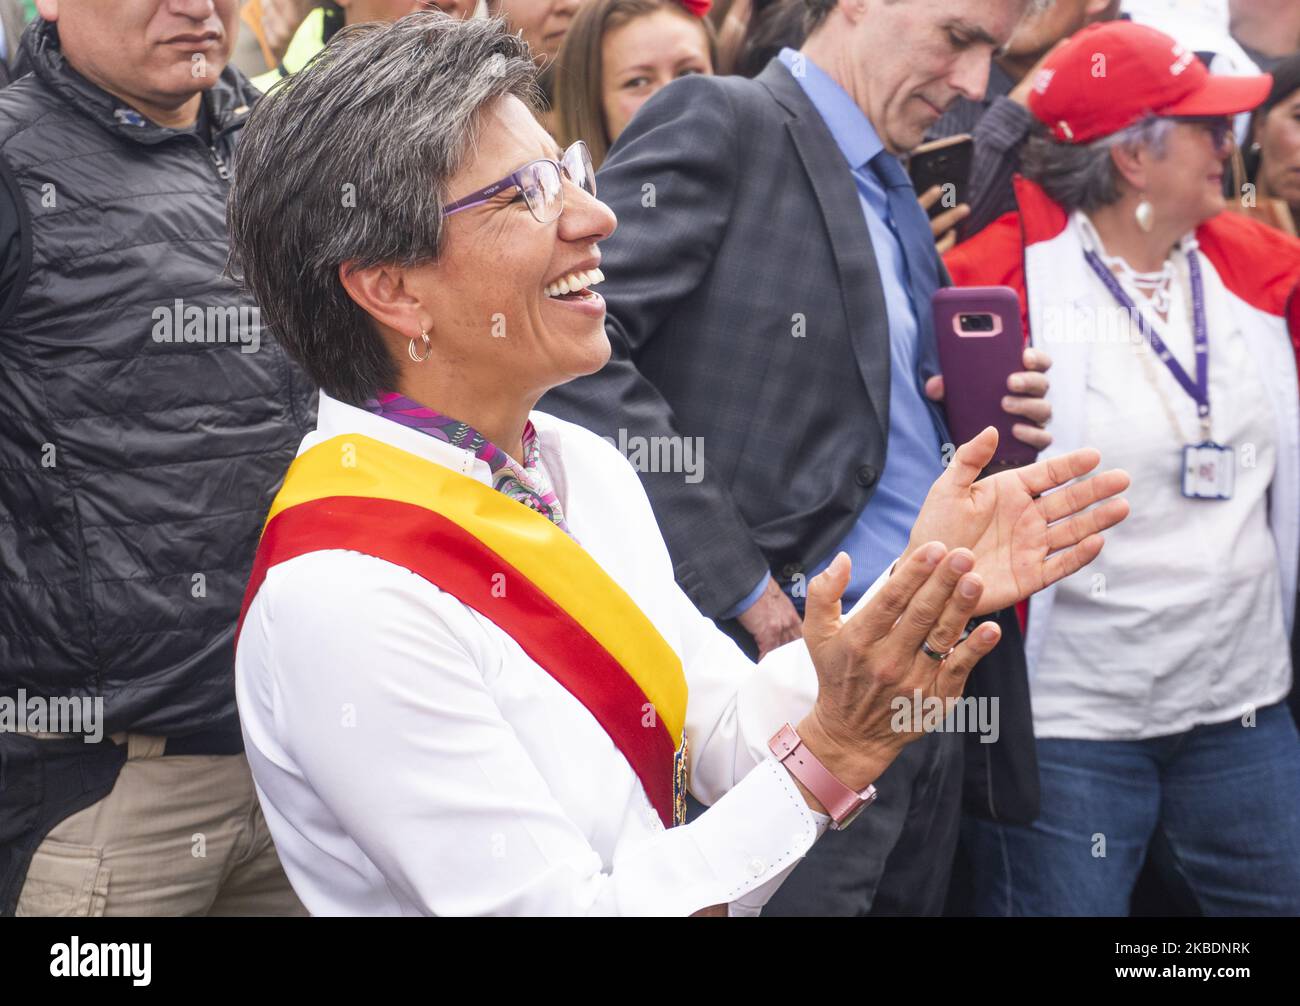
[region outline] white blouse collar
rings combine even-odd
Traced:
[[[362,434],[474,478],[490,486],[492,482],[490,469],[486,462],[479,460],[471,452],[436,439],[418,430],[406,427],[383,417],[333,398],[322,390],[320,396],[316,442],[349,433]]]
[[[472,452],[437,439],[419,431],[333,398],[322,390],[319,399],[317,430],[303,449],[335,436],[356,433],[365,435],[471,477],[489,486],[493,485],[492,473],[487,463],[477,458]],[[549,415],[534,411],[529,416],[536,430],[542,461],[563,506],[567,496],[562,458],[560,430],[555,419]]]

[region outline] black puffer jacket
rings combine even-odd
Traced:
[[[0,92],[0,177],[20,212],[24,267],[0,318],[0,694],[103,696],[106,733],[126,729],[171,737],[234,723],[233,630],[262,521],[302,434],[314,424],[314,391],[266,331],[254,334],[251,304],[223,274],[227,248],[224,212],[235,140],[257,92],[231,67],[204,98],[212,139],[153,125],[72,70],[62,58],[54,26],[38,21],[24,35],[26,76]]]

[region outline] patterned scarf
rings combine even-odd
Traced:
[[[472,427],[392,391],[381,391],[364,405],[368,411],[467,451],[488,464],[496,490],[545,516],[573,538],[566,522],[561,505],[540,462],[540,451],[535,429],[530,420],[526,424],[522,438],[523,460],[522,466]]]

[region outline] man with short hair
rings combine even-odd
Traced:
[[[690,478],[653,464],[641,473],[684,591],[754,656],[800,636],[804,585],[842,549],[852,557],[850,605],[908,544],[908,529],[949,450],[929,298],[946,281],[928,222],[899,162],[956,98],[983,96],[993,53],[1010,38],[1031,0],[808,0],[810,33],[801,51],[784,50],[755,78],[688,76],[670,84],[644,105],[614,146],[599,175],[599,196],[617,212],[621,226],[601,245],[612,359],[601,372],[550,392],[541,407],[621,443],[702,443],[704,468]],[[957,833],[963,738],[937,732],[911,747],[882,777],[877,804],[848,831],[832,834],[799,866],[767,908],[774,914],[936,913],[942,910]],[[1004,408],[1023,418],[1016,435],[1037,448],[1046,447],[1045,358],[1028,351],[1025,372],[1012,376]],[[974,785],[988,786],[987,762],[1024,764],[1016,745],[1034,755],[1027,721],[983,748]],[[1002,617],[1007,687],[1027,689],[1015,618]],[[1033,816],[1033,786],[1022,780],[991,799],[1000,812]],[[999,682],[985,660],[971,681],[974,690]]]
[[[40,16],[22,38],[30,73],[0,92],[0,469],[0,697],[36,708],[74,705],[91,711],[90,723],[0,716],[0,914],[282,914],[302,911],[275,854],[244,755],[233,689],[234,629],[262,520],[302,434],[314,425],[314,392],[257,319],[257,309],[227,275],[225,209],[236,138],[258,93],[226,62],[236,24],[237,0],[37,0]]]
[[[962,241],[975,234],[1002,215],[1017,209],[1012,180],[1020,165],[1019,153],[1035,122],[1027,106],[1034,68],[1060,43],[1090,23],[1115,19],[1119,15],[1120,0],[1044,0],[1022,21],[1004,49],[993,60],[987,91],[979,100],[959,99],[928,132],[930,139],[970,133],[974,138],[974,149],[967,189],[970,214],[958,224],[958,236]]]

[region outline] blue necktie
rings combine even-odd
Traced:
[[[910,179],[897,159],[887,151],[881,150],[869,163],[886,190],[889,216],[887,223],[903,250],[912,301],[918,325],[917,362],[918,366],[917,385],[921,389],[925,378],[939,372],[938,352],[933,329],[932,296],[940,287],[940,282],[934,237],[926,212],[921,207]],[[927,403],[941,440],[947,440],[946,419],[941,409],[927,399]]]
[[[922,357],[933,344],[931,298],[940,287],[934,238],[926,213],[920,206],[911,181],[899,162],[892,154],[882,150],[869,162],[887,192],[889,219],[888,224],[902,247],[909,277],[911,295],[921,334]]]

